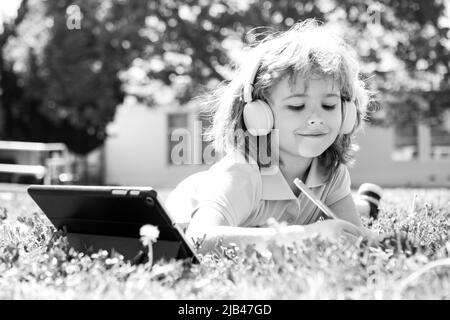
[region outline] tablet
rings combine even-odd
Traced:
[[[156,226],[159,231],[159,237],[153,245],[153,261],[155,262],[163,258],[167,260],[174,259],[185,259],[190,258],[195,263],[200,262],[193,247],[186,239],[182,231],[174,222],[160,200],[156,191],[150,187],[86,186],[32,185],[28,187],[27,192],[57,229],[66,231],[69,244],[75,249],[82,252],[113,249],[123,255],[126,260],[136,261],[142,254],[144,248],[140,240],[140,228],[144,225],[148,224]]]

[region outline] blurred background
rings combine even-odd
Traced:
[[[361,58],[363,76],[373,90],[377,91],[376,102],[372,104],[366,130],[358,135],[360,149],[351,172],[354,188],[365,181],[392,187],[449,187],[450,181],[450,3],[444,0],[353,0],[349,1],[319,0],[315,1],[221,0],[129,0],[81,0],[77,1],[9,0],[0,3],[0,183],[142,185],[169,190],[188,175],[207,168],[201,152],[195,155],[195,164],[179,165],[172,162],[171,151],[178,142],[171,139],[172,129],[185,128],[194,133],[196,121],[201,120],[204,127],[209,124],[194,98],[231,76],[233,64],[238,63],[243,48],[257,38],[252,29],[263,26],[285,31],[298,20],[313,18],[329,23],[352,44]],[[208,142],[202,142],[199,149],[207,148]]]

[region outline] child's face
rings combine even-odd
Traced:
[[[273,112],[275,129],[279,129],[279,136],[280,150],[288,153],[294,155],[310,158],[316,157],[322,154],[326,149],[332,145],[339,133],[342,119],[340,93],[338,84],[331,78],[313,78],[307,81],[300,77],[298,77],[294,85],[288,83],[290,78],[286,77],[275,85],[272,89],[270,97],[270,105]]]

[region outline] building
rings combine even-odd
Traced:
[[[109,132],[111,137],[107,139],[104,149],[104,183],[110,185],[142,185],[169,188],[174,186],[185,177],[200,170],[206,170],[209,166],[201,163],[181,166],[173,163],[171,159],[171,147],[175,142],[170,141],[172,129],[189,127],[188,131],[193,132],[194,123],[198,118],[196,113],[175,108],[151,108],[141,105],[123,105],[118,108],[115,121],[111,124]]]
[[[450,187],[450,133],[446,135],[446,145],[433,145],[433,131],[428,125],[414,124],[415,130],[408,136],[408,144],[402,143],[405,137],[402,131],[395,128],[367,127],[364,132],[359,134],[358,141],[360,148],[357,154],[355,165],[350,170],[354,187],[364,182],[372,182],[387,187]]]
[[[159,188],[172,188],[190,174],[209,168],[203,151],[207,145],[203,143],[194,147],[190,154],[183,153],[182,157],[189,160],[190,165],[176,165],[172,153],[180,144],[181,140],[172,141],[171,131],[184,128],[185,132],[189,132],[194,136],[200,134],[199,117],[196,111],[188,108],[151,108],[141,105],[122,105],[118,109],[115,121],[110,126],[111,137],[106,141],[104,152],[104,183],[112,185],[144,185]],[[450,187],[450,129],[439,127],[434,128],[421,124],[413,124],[400,128],[367,126],[358,136],[357,142],[360,146],[354,167],[350,169],[353,187],[357,188],[362,182],[372,182],[387,187]],[[194,144],[192,137],[187,137],[185,142]]]

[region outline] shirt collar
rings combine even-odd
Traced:
[[[278,166],[273,166],[268,168],[261,168],[260,173],[261,173],[262,187],[262,199],[267,200],[282,200],[295,199],[297,198],[291,189],[288,183],[284,177],[280,170]],[[314,158],[311,164],[305,184],[310,188],[315,188],[321,186],[325,184],[325,178],[321,172],[318,163],[318,159]]]

